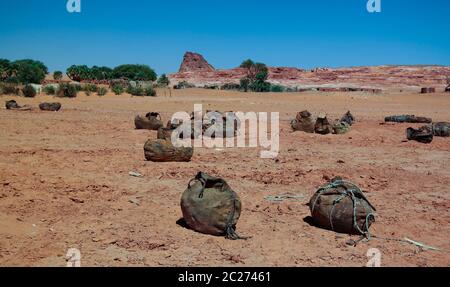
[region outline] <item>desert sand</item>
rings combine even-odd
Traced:
[[[159,97],[153,98],[108,95],[104,97],[79,95],[76,99],[61,99],[40,95],[33,99],[1,95],[0,104],[13,98],[21,104],[37,105],[45,101],[60,101],[63,105],[61,112],[24,112],[0,110],[0,266],[65,266],[67,249],[79,248],[82,266],[365,266],[368,260],[366,254],[369,248],[377,248],[382,252],[381,262],[383,266],[450,266],[450,139],[437,138],[429,145],[405,141],[405,129],[416,124],[380,124],[386,115],[409,114],[431,117],[436,121],[450,121],[450,95],[441,93],[421,95],[414,92],[371,94],[362,92],[334,93],[310,92],[306,93],[260,94],[197,89],[173,91],[171,99],[159,90]],[[154,163],[145,161],[143,147],[147,139],[156,137],[156,132],[134,129],[134,115],[158,110],[166,123],[175,111],[192,111],[195,103],[202,103],[205,109],[218,110],[281,112],[281,151],[277,160],[259,158],[260,149],[232,148],[221,151],[203,148],[197,148],[190,163]],[[347,240],[359,238],[316,228],[308,223],[309,209],[306,204],[319,186],[336,175],[359,184],[377,210],[376,222],[371,229],[373,235],[391,239],[401,239],[405,237],[436,247],[440,251],[426,250],[404,242],[374,238],[355,247],[346,244]],[[199,170],[224,178],[241,197],[243,208],[237,232],[253,238],[244,241],[233,241],[197,233],[176,224],[181,217],[180,198],[189,181]],[[289,123],[296,113],[307,108],[314,116],[326,111],[331,119],[338,118],[350,109],[358,121],[348,134],[323,136],[291,132]],[[270,202],[264,197],[286,193],[300,197],[298,201]],[[144,177],[131,177],[129,171],[140,172]]]

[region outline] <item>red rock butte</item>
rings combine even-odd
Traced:
[[[370,90],[401,89],[417,89],[419,92],[422,87],[435,87],[437,91],[444,91],[447,85],[447,78],[450,78],[450,66],[424,65],[385,65],[383,66],[359,67],[337,68],[317,68],[309,70],[289,67],[269,67],[269,76],[268,81],[272,83],[302,89],[316,88],[317,89],[335,90],[356,89]],[[216,69],[207,62],[202,55],[195,53],[187,52],[184,57],[183,62],[178,73],[168,75],[173,83],[186,81],[200,87],[206,85],[222,85],[228,83],[239,83],[239,80],[246,75],[245,69],[239,68],[235,68],[227,70]]]
[[[190,52],[186,52],[184,56],[183,61],[180,67],[179,72],[179,73],[188,72],[211,72],[215,71],[214,67],[207,62],[202,55],[196,53]]]

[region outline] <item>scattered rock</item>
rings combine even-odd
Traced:
[[[80,204],[84,203],[84,200],[71,197],[70,200],[76,203]]]

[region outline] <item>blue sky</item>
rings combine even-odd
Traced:
[[[225,1],[207,0],[173,0],[169,1],[137,0],[116,1],[112,0],[81,0],[83,11],[79,14],[69,14],[66,9],[66,0],[0,0],[0,58],[14,59],[29,58],[41,60],[52,70],[64,70],[72,64],[102,65],[111,66],[127,63],[149,64],[159,74],[177,71],[185,51],[200,52],[215,68],[230,68],[238,66],[242,60],[249,58],[274,66],[290,66],[309,68],[326,66],[332,67],[389,64],[431,64],[450,65],[450,0],[382,0],[382,13],[369,14],[366,9],[367,0],[229,0]]]

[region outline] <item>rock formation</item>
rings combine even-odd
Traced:
[[[207,62],[202,55],[195,53],[190,52],[186,52],[184,56],[183,61],[179,70],[179,73],[192,72],[211,72],[215,71],[214,67]]]
[[[269,74],[268,81],[274,84],[278,84],[290,87],[295,87],[297,91],[307,91],[312,90],[328,92],[365,91],[376,93],[386,89],[400,90],[421,91],[421,87],[434,87],[438,90],[444,91],[447,85],[445,80],[450,73],[450,66],[375,66],[373,67],[329,68],[318,68],[310,70],[305,70],[297,68],[281,67],[269,67]],[[168,76],[173,84],[185,81],[196,86],[221,86],[225,84],[238,84],[240,79],[246,75],[246,70],[241,68],[236,68],[225,70],[215,70],[201,55],[187,51],[179,72]]]

